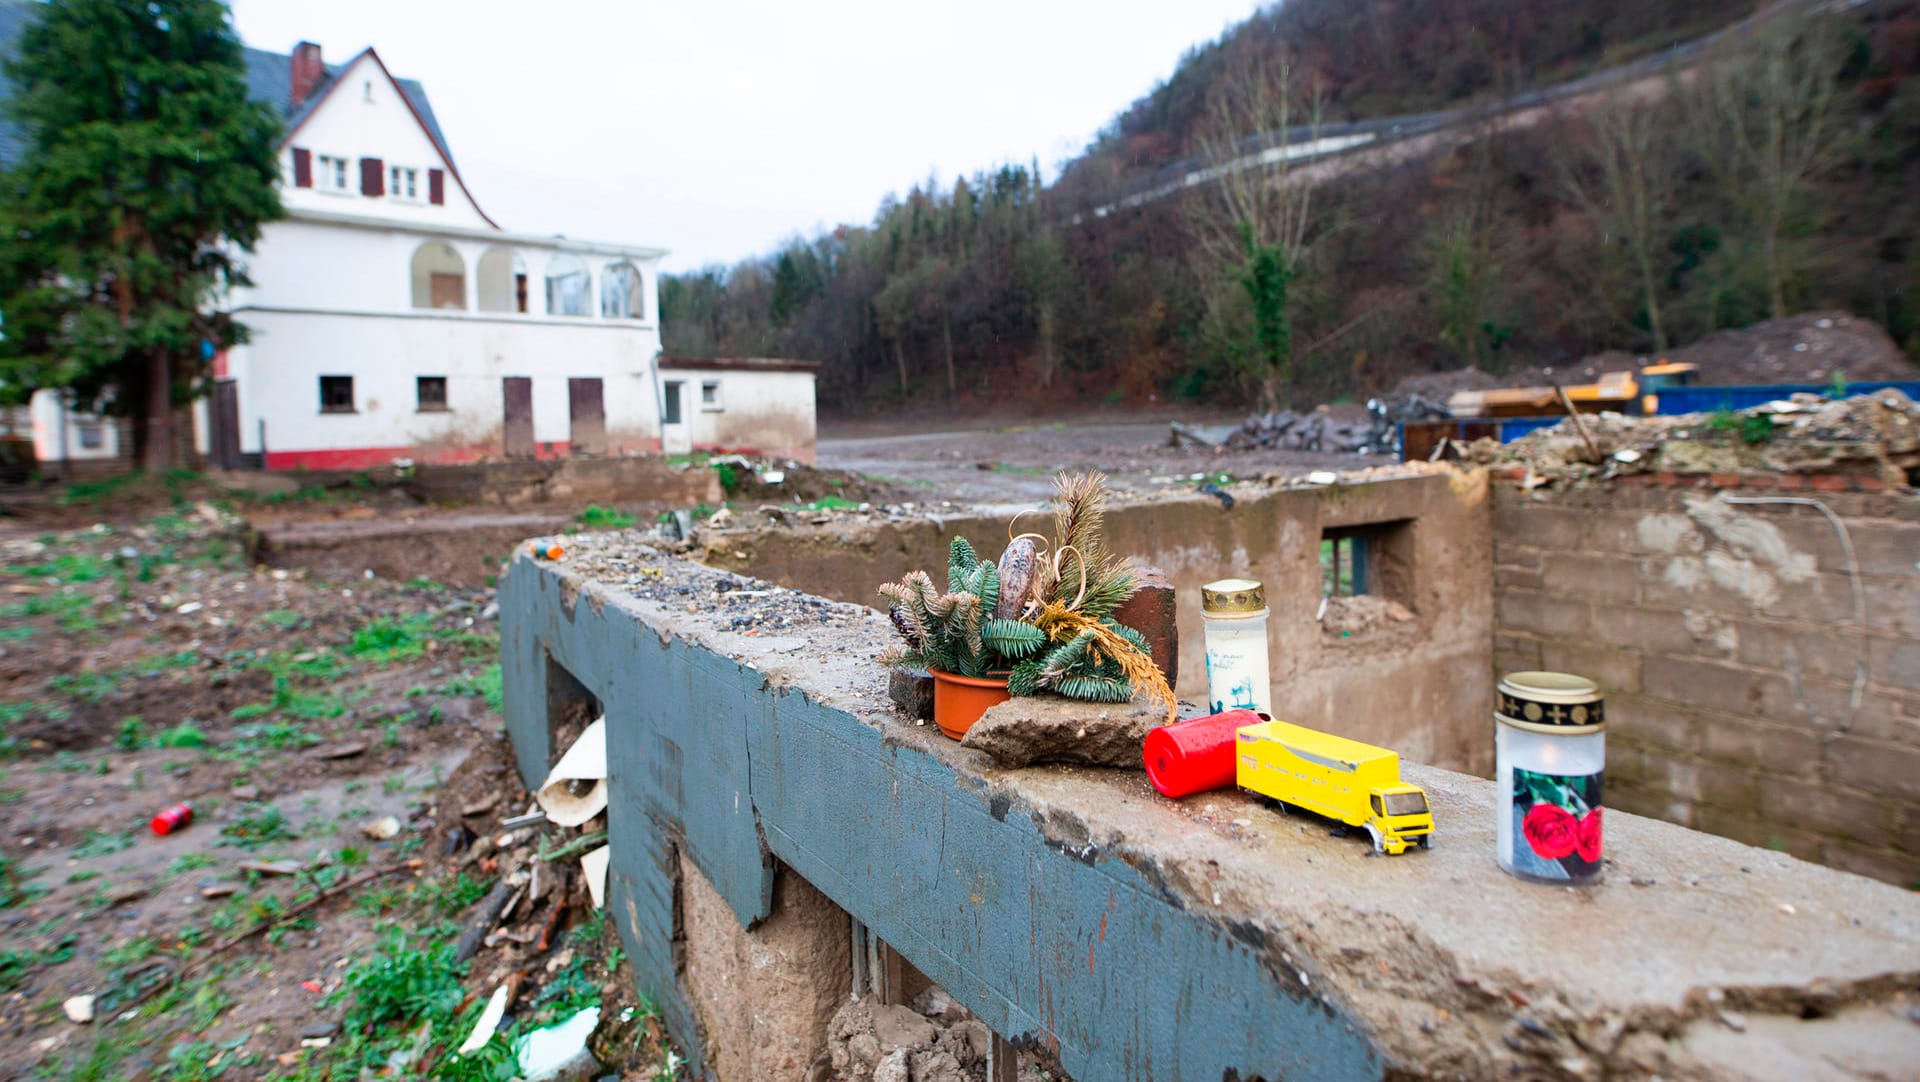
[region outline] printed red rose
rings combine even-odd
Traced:
[[[1553,804],[1537,804],[1528,810],[1523,819],[1522,830],[1533,852],[1544,859],[1555,860],[1574,854],[1578,843],[1578,824],[1573,815],[1565,809]]]
[[[1576,850],[1581,859],[1590,862],[1599,862],[1602,855],[1602,808],[1595,808],[1578,820]]]

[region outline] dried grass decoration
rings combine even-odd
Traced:
[[[1177,715],[1175,697],[1142,635],[1111,617],[1138,590],[1140,577],[1131,559],[1107,552],[1103,532],[1107,492],[1105,475],[1091,472],[1055,477],[1054,538],[1035,533],[1012,534],[998,563],[982,562],[969,542],[956,537],[950,548],[948,591],[937,593],[929,576],[918,570],[878,591],[890,604],[890,618],[906,643],[881,657],[888,664],[932,668],[968,677],[1006,671],[1010,693],[1024,696],[1047,690],[1081,701],[1124,703],[1140,692],[1164,706],[1170,723]]]

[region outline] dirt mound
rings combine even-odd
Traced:
[[[1701,384],[1715,385],[1826,382],[1839,373],[1852,382],[1920,379],[1920,368],[1902,353],[1883,329],[1873,322],[1841,311],[1807,313],[1764,322],[1736,331],[1721,331],[1667,354],[1668,361],[1698,364]]]

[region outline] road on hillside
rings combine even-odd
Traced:
[[[1284,161],[1318,163],[1301,174],[1314,181],[1425,156],[1488,133],[1530,127],[1560,109],[1611,92],[1638,99],[1659,95],[1673,73],[1688,66],[1708,48],[1727,37],[1745,32],[1788,11],[1823,6],[1806,0],[1783,0],[1706,36],[1613,68],[1495,102],[1448,110],[1332,124],[1301,125],[1282,131],[1257,133],[1239,140],[1241,155],[1226,163],[1212,163],[1193,155],[1132,181],[1089,211],[1071,217],[1075,225],[1089,213],[1096,218],[1145,205],[1232,174]],[[1852,10],[1874,0],[1841,0],[1824,5],[1836,10]]]

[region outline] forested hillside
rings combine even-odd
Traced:
[[[1521,0],[1445,0],[1416,4],[1292,0],[1189,55],[1167,83],[1124,113],[1061,183],[1043,184],[1035,166],[1009,165],[944,184],[930,180],[883,202],[872,222],[789,242],[768,257],[662,281],[663,326],[670,355],[788,355],[823,361],[823,408],[943,401],[1002,409],[1017,401],[1311,401],[1378,390],[1413,372],[1554,362],[1611,348],[1644,352],[1805,307],[1848,309],[1883,323],[1911,355],[1920,344],[1920,206],[1920,0],[1869,4],[1842,17],[1775,17],[1708,52],[1681,77],[1647,79],[1500,126],[1449,129],[1441,138],[1307,164],[1271,163],[1142,207],[1095,214],[1111,181],[1177,158],[1229,160],[1241,136],[1326,119],[1426,110],[1559,80],[1747,15],[1751,5],[1566,4]]]

